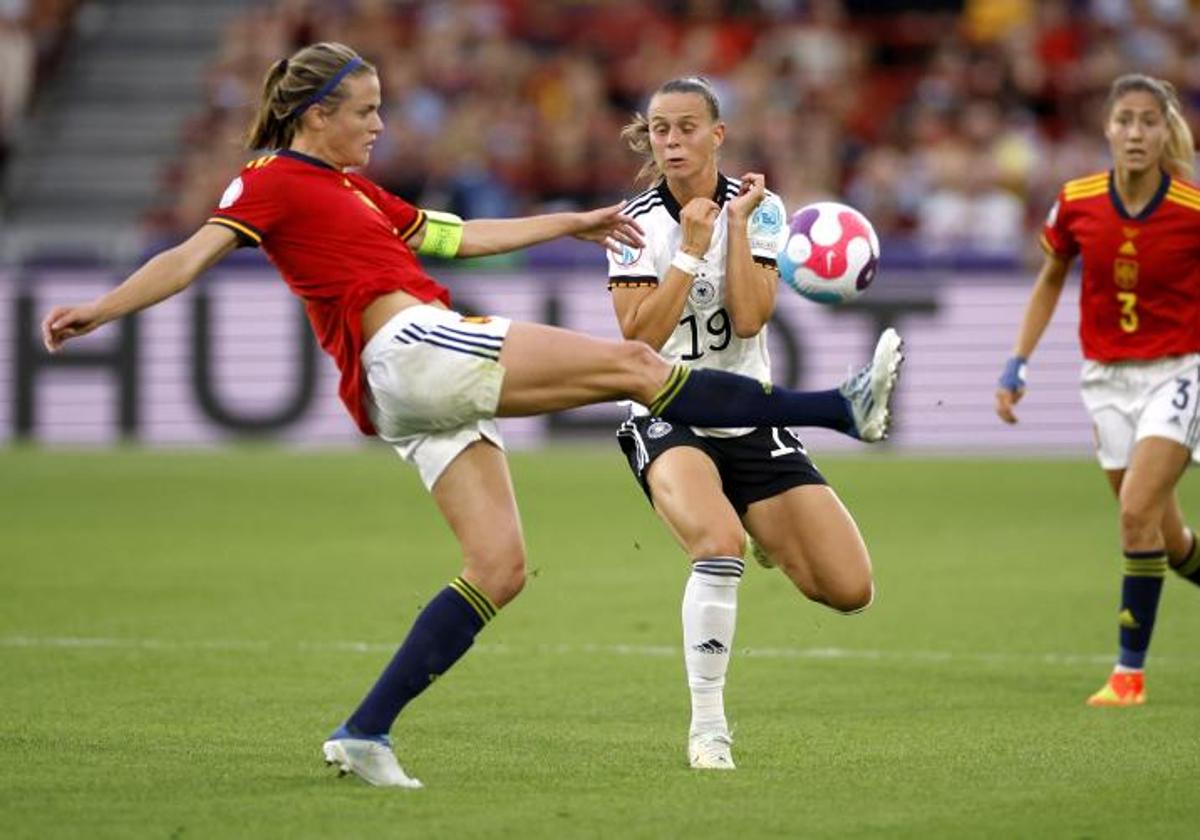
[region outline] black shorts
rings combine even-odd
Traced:
[[[653,501],[646,477],[649,466],[659,456],[673,447],[688,446],[701,450],[712,460],[720,475],[724,494],[739,515],[743,515],[751,504],[803,485],[826,485],[827,481],[811,461],[800,439],[787,428],[759,428],[744,436],[726,438],[706,437],[695,434],[690,428],[653,417],[631,417],[617,431],[618,441],[647,497]]]

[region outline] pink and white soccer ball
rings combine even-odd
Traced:
[[[837,304],[853,300],[869,287],[877,272],[880,250],[878,238],[869,220],[855,208],[836,202],[817,202],[801,208],[792,216],[788,241],[777,258],[782,279],[799,294],[818,303]]]

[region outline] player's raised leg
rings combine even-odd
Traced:
[[[736,626],[738,590],[745,564],[740,557],[744,539],[744,528],[722,491],[722,480],[713,462],[704,452],[691,446],[676,446],[658,456],[647,470],[647,480],[657,512],[691,560],[691,571],[686,584],[681,608],[685,665],[691,698],[691,717],[688,736],[688,760],[694,769],[734,769],[730,733],[724,707],[724,690]]]
[[[695,426],[721,428],[756,426],[812,426],[834,429],[866,441],[880,440],[885,436],[890,415],[889,405],[902,359],[900,340],[893,329],[884,332],[871,363],[839,389],[811,392],[786,389],[723,371],[671,366],[644,343],[629,341],[607,341],[556,328],[526,323],[512,323],[499,358],[506,371],[497,412],[499,416],[523,416],[627,397],[646,405],[654,415]]]
[[[810,599],[846,614],[862,611],[872,602],[874,592],[869,554],[855,521],[833,490],[826,485],[813,484],[794,487],[781,494],[751,504],[744,517],[746,526],[754,538],[804,595]]]
[[[379,786],[420,787],[420,782],[407,776],[397,763],[390,747],[389,733],[401,710],[467,653],[477,635],[501,607],[517,596],[524,584],[525,552],[517,508],[504,453],[483,439],[462,450],[432,487],[433,496],[458,540],[464,555],[464,570],[422,609],[405,639],[369,693],[343,725],[325,743],[326,761]]]

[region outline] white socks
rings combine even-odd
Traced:
[[[738,588],[744,569],[743,560],[733,557],[712,557],[695,561],[685,588],[682,606],[682,617],[685,660],[692,703],[691,733],[718,730],[724,732],[728,729],[724,712],[723,691],[736,622]]]

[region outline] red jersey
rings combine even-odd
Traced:
[[[292,151],[281,151],[253,160],[229,186],[209,222],[233,229],[243,244],[261,246],[293,292],[304,301],[307,315],[322,348],[335,359],[341,375],[339,395],[364,434],[375,434],[365,404],[360,355],[364,344],[360,314],[374,299],[389,292],[403,291],[426,303],[437,299],[449,305],[449,292],[426,274],[405,240],[424,223],[426,214],[359,175],[343,172],[315,158]]]
[[[1151,359],[1200,351],[1200,187],[1164,174],[1160,190],[1140,214],[1130,217],[1118,196],[1111,172],[1102,172],[1065,183],[1043,227],[1042,245],[1050,254],[1066,259],[1082,254],[1082,274],[1080,335],[1084,357],[1106,363],[1136,359]]]

